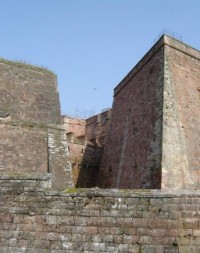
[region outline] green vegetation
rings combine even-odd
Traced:
[[[12,61],[6,60],[2,58],[0,58],[0,63],[3,63],[8,65],[17,67],[26,69],[35,71],[40,72],[52,74],[54,74],[53,72],[44,67],[35,66],[30,64],[28,64],[22,61]]]
[[[86,191],[88,189],[80,188],[69,188],[67,189],[66,189],[62,192],[65,193],[71,193],[69,194],[78,193],[82,193]]]

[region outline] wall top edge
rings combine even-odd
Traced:
[[[15,67],[20,68],[21,68],[32,71],[48,74],[55,76],[56,76],[56,74],[44,67],[35,66],[30,64],[25,63],[18,61],[14,61],[8,60],[1,58],[0,59],[0,64],[4,64]]]
[[[94,197],[107,197],[126,198],[128,197],[133,198],[165,198],[188,197],[200,197],[200,193],[199,190],[179,189],[181,190],[162,190],[158,189],[154,190],[150,189],[151,190],[139,189],[141,190],[135,189],[129,189],[125,190],[117,189],[109,189],[89,188],[74,188],[70,189],[66,189],[66,190],[61,192],[53,191],[50,190],[45,192],[45,195],[50,195],[50,196],[54,195],[58,196],[75,197],[87,197],[90,199]]]
[[[114,91],[114,96],[116,96],[119,91],[131,80],[134,76],[150,59],[151,58],[164,46],[168,46],[172,48],[190,56],[198,60],[200,60],[200,51],[184,43],[183,42],[164,34],[150,49],[142,58],[133,68],[115,88]]]
[[[164,45],[169,47],[180,52],[193,58],[199,61],[200,61],[200,52],[199,50],[194,48],[189,45],[184,43],[169,36],[165,36],[164,39]]]
[[[28,172],[24,173],[10,172],[1,172],[0,175],[0,181],[5,180],[9,181],[10,180],[20,180],[24,181],[26,180],[43,181],[47,181],[51,179],[52,179],[52,174],[48,173],[32,173]]]
[[[61,130],[65,131],[65,128],[63,124],[44,124],[35,122],[20,120],[12,121],[14,120],[5,121],[1,119],[0,120],[0,125],[7,125],[13,127],[18,127],[27,128],[31,129],[29,128],[35,129],[33,128],[40,129],[45,129],[45,130],[49,129]]]

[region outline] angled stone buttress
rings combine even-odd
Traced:
[[[99,187],[112,188],[148,188],[169,189],[192,188],[199,188],[200,160],[200,118],[199,114],[200,104],[200,52],[181,42],[168,36],[163,35],[159,40],[121,82],[114,90],[114,99],[113,103],[111,124],[105,144],[101,166],[98,178],[98,183]]]
[[[29,65],[0,59],[0,172],[1,176],[5,175],[13,177],[21,177],[23,173],[23,179],[29,178],[30,181],[31,176],[40,178],[47,174],[52,180],[52,186],[56,189],[62,189],[73,186],[71,172],[71,168],[68,157],[65,132],[61,124],[61,119],[59,99],[56,76],[51,72],[45,69],[36,67]]]

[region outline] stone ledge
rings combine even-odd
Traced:
[[[61,124],[45,124],[28,121],[20,120],[17,121],[16,119],[15,121],[11,120],[5,122],[4,118],[3,118],[1,119],[0,120],[0,125],[8,125],[14,127],[30,128],[35,129],[33,128],[40,129],[38,128],[43,129],[52,129],[65,131],[65,129],[63,125]]]
[[[124,78],[114,89],[114,97],[116,96],[119,91],[123,88],[147,62],[160,50],[162,46],[168,46],[172,48],[190,56],[196,59],[196,60],[200,60],[200,51],[188,45],[183,42],[171,37],[168,35],[164,34],[164,35],[160,37],[160,38],[152,47],[141,59],[133,68]]]
[[[197,190],[188,190],[186,189],[165,191],[163,190],[150,190],[152,189],[147,190],[143,189],[139,190],[127,189],[122,190],[114,189],[109,189],[89,188],[69,188],[61,192],[49,190],[45,191],[45,195],[50,196],[59,196],[82,197],[86,197],[90,198],[97,197],[106,197],[127,198],[127,197],[134,198],[164,198],[162,197],[167,198],[186,197],[200,197],[200,192]]]
[[[52,174],[48,173],[16,173],[12,172],[8,173],[5,172],[1,173],[0,174],[0,180],[25,180],[42,181],[47,181],[52,179]]]
[[[19,68],[27,69],[30,70],[34,71],[48,74],[52,75],[56,76],[55,75],[52,71],[47,69],[48,68],[36,66],[29,64],[18,61],[12,61],[1,58],[0,59],[0,64],[4,64],[12,66]]]

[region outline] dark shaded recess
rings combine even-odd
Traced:
[[[0,118],[5,118],[9,116],[10,114],[10,113],[4,110],[1,110],[0,108]]]
[[[79,168],[80,169],[76,185],[75,187],[80,188],[89,188],[97,186],[97,181],[98,173],[100,165],[101,158],[102,156],[102,152],[103,148],[97,147],[92,146],[94,145],[87,145],[87,146],[83,155],[83,158],[82,163]]]

